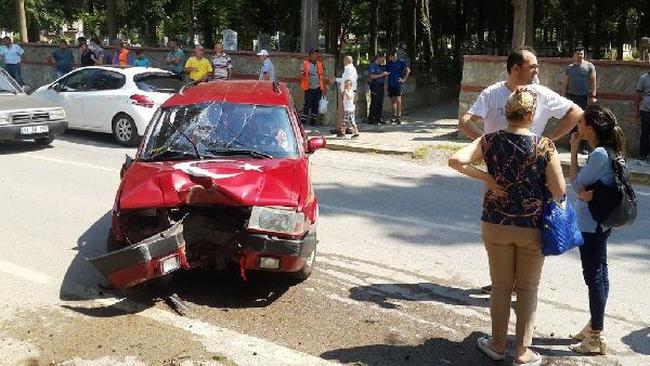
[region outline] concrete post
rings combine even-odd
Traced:
[[[318,47],[319,33],[319,22],[318,24],[319,17],[318,13],[319,7],[319,0],[302,0],[302,17],[301,28],[300,49],[302,53],[307,53],[310,49]]]

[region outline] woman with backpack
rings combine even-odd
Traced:
[[[588,288],[589,298],[590,320],[581,332],[571,337],[582,342],[570,347],[573,351],[583,354],[606,354],[607,346],[603,336],[604,313],[609,290],[607,255],[607,240],[613,229],[598,222],[590,210],[589,203],[594,197],[594,184],[616,187],[615,173],[610,155],[622,157],[625,149],[623,132],[617,123],[616,118],[610,110],[598,105],[589,105],[585,110],[578,124],[578,131],[571,134],[571,155],[570,180],[577,197],[575,207],[584,242],[580,249],[584,280]],[[581,140],[586,140],[593,150],[583,168],[578,172],[577,156]]]

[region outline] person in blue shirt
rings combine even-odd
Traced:
[[[59,42],[59,47],[51,52],[51,53],[48,57],[48,63],[55,67],[55,80],[60,78],[71,71],[72,71],[74,63],[74,59],[73,54],[66,40],[62,39]]]
[[[578,224],[585,243],[579,248],[582,265],[584,280],[588,288],[590,320],[581,332],[572,337],[582,343],[570,347],[573,351],[584,354],[605,354],[607,346],[603,337],[605,305],[607,301],[609,290],[607,255],[607,241],[612,229],[604,226],[595,221],[590,211],[588,204],[593,197],[593,190],[586,190],[589,186],[599,181],[608,186],[615,186],[615,181],[612,162],[607,153],[607,149],[611,149],[614,153],[622,156],[625,149],[625,137],[612,112],[608,109],[598,105],[588,105],[585,110],[578,124],[578,131],[571,134],[571,160],[570,173],[571,185],[577,197],[575,207],[578,218]],[[586,140],[593,150],[583,168],[578,172],[577,156],[581,140]]]
[[[384,91],[386,78],[388,75],[384,67],[385,59],[385,55],[378,54],[374,58],[369,67],[369,87],[371,94],[371,98],[370,109],[368,119],[368,124],[379,124],[384,123],[381,118],[383,107]]]
[[[411,70],[403,60],[398,58],[396,52],[394,52],[389,55],[389,60],[386,66],[386,70],[388,73],[387,83],[388,81],[388,93],[391,100],[391,104],[393,116],[392,115],[391,123],[401,124],[401,97],[403,92],[402,87],[408,78]]]
[[[133,66],[146,67],[151,67],[151,62],[148,58],[144,56],[143,50],[139,49],[135,51],[136,57],[133,62]]]

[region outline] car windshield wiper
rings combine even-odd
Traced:
[[[202,159],[202,157],[195,142],[193,142],[189,136],[183,131],[181,130],[176,126],[168,119],[167,120],[167,124],[180,134],[189,142],[193,149],[195,153],[196,158],[198,159]]]
[[[163,88],[151,87],[151,91],[154,92],[174,93],[178,92],[177,91],[176,89],[172,88]]]
[[[198,159],[195,153],[190,152],[181,150],[173,149],[166,149],[142,160],[148,161],[165,160],[175,160],[191,158],[194,159]]]
[[[259,158],[273,159],[273,156],[267,153],[248,149],[208,149],[208,151],[216,155],[230,156],[231,155],[249,155],[254,157]]]

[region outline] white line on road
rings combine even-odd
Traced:
[[[142,305],[132,301],[118,298],[106,298],[94,299],[88,296],[96,291],[80,284],[76,284],[72,287],[78,296],[105,306],[113,306],[130,313],[170,326],[186,331],[197,337],[200,342],[205,346],[207,351],[224,355],[239,365],[276,365],[280,366],[289,365],[329,365],[333,363],[318,357],[291,349],[260,338],[239,333],[226,328],[219,327],[202,321],[179,316],[169,311],[151,307],[141,311]],[[54,282],[51,276],[0,259],[0,271],[40,284],[48,284]]]
[[[71,165],[79,167],[87,168],[104,171],[111,172],[119,172],[119,170],[112,168],[104,167],[96,165],[79,162],[61,159],[43,156],[38,154],[32,153],[26,153],[25,156],[27,156],[38,159],[47,161],[52,162]]]
[[[25,267],[16,265],[14,264],[0,259],[0,271],[33,282],[40,284],[47,284],[52,282],[52,278],[48,275],[35,271]]]

